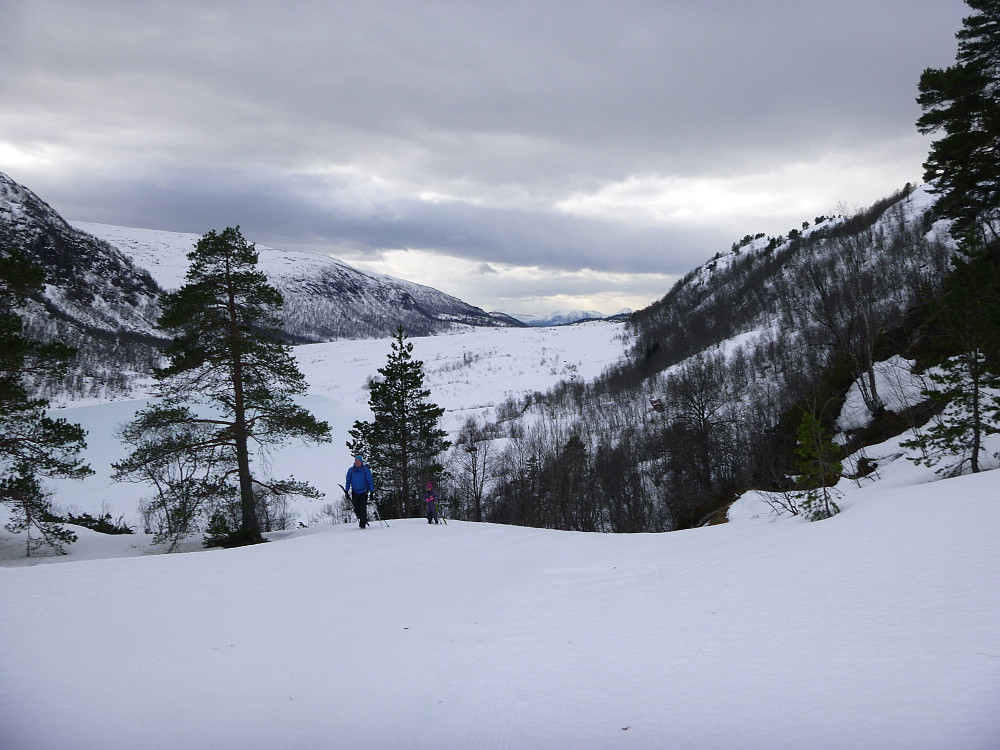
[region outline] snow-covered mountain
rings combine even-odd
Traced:
[[[161,341],[154,327],[159,314],[158,298],[161,291],[151,276],[113,246],[75,229],[38,196],[0,172],[0,253],[16,247],[45,272],[44,291],[21,311],[26,333],[33,338],[58,340],[78,348],[76,363],[59,384],[31,383],[31,387],[44,395],[66,392],[89,396],[127,393],[132,380],[146,376],[159,359],[156,347]]]
[[[900,324],[906,311],[936,289],[947,274],[954,244],[948,232],[949,221],[935,221],[931,211],[935,201],[927,186],[907,187],[853,216],[828,218],[779,237],[748,236],[687,274],[659,301],[635,314],[630,320],[635,364],[645,373],[661,371],[686,359],[741,338],[745,354],[777,349],[795,356],[811,346],[817,359],[862,335],[860,321],[864,321],[871,333]]]
[[[388,335],[400,324],[412,335],[427,335],[452,330],[456,325],[488,327],[518,325],[516,321],[494,315],[435,289],[389,276],[360,271],[337,259],[316,253],[280,249],[257,244],[259,267],[286,298],[283,313],[284,329],[294,340],[315,342],[346,338],[357,338]],[[200,235],[74,221],[75,227],[112,245],[149,273],[165,290],[173,290],[183,284],[188,265],[187,255],[200,239]]]
[[[174,290],[182,284],[188,265],[187,257],[200,235],[77,222],[73,226],[33,192],[0,172],[0,243],[21,249],[46,271],[46,290],[40,302],[52,317],[94,337],[154,337],[160,290]],[[314,341],[388,335],[401,323],[411,336],[451,331],[455,326],[518,326],[519,322],[501,315],[495,316],[438,290],[392,277],[362,272],[332,257],[258,246],[261,268],[286,297],[285,331],[293,340]]]
[[[58,213],[31,191],[15,182],[0,171],[0,246],[18,248],[47,273],[44,297],[39,301],[53,317],[86,331],[106,333],[115,336],[126,334],[152,335],[157,313],[156,299],[160,290],[150,276],[110,244],[96,240],[68,224]]]
[[[131,381],[146,376],[158,361],[162,339],[155,326],[159,313],[159,297],[163,290],[177,289],[183,282],[188,265],[187,257],[200,235],[112,226],[80,222],[72,225],[33,192],[0,171],[0,253],[7,247],[20,249],[47,275],[43,293],[22,311],[28,336],[58,339],[79,349],[78,361],[63,380],[41,392],[50,397],[65,391],[88,397],[128,392]],[[261,268],[284,295],[283,328],[290,341],[301,342],[388,336],[401,324],[411,336],[429,335],[469,327],[518,327],[524,324],[501,314],[491,314],[435,289],[387,276],[362,272],[336,259],[323,255],[258,246]]]
[[[582,310],[560,311],[547,316],[541,316],[528,313],[498,312],[492,314],[509,316],[528,326],[537,327],[560,326],[587,320],[609,320],[622,321],[634,312],[626,307],[611,315],[607,315],[601,312],[592,310]]]

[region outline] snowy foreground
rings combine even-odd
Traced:
[[[775,516],[754,492],[735,503],[725,525],[668,534],[596,535],[464,523],[430,526],[419,520],[390,521],[391,526],[322,525],[270,535],[271,543],[243,549],[203,551],[195,538],[185,554],[164,555],[146,535],[105,536],[83,529],[65,557],[24,558],[24,539],[0,532],[0,750],[336,748],[496,749],[666,748],[959,750],[1000,747],[1000,470],[945,481],[905,460],[897,440],[867,450],[879,464],[878,481],[840,482],[842,514],[814,524]],[[415,340],[415,356],[424,360],[434,400],[447,408],[445,427],[454,433],[468,417],[487,417],[505,397],[548,387],[562,377],[592,378],[621,354],[619,328],[596,324],[556,330],[483,331]],[[335,444],[316,448],[290,447],[274,457],[278,468],[331,491],[351,461],[343,442],[354,419],[368,418],[363,381],[386,360],[388,341],[329,343],[295,349],[311,387],[306,404],[334,427]],[[112,434],[143,402],[76,404],[58,413],[88,428],[88,458],[97,476],[53,486],[56,507],[134,518],[143,487],[110,483],[110,463],[123,455]],[[851,397],[842,420],[864,421]]]
[[[271,543],[249,548],[0,568],[0,722],[5,750],[43,748],[703,748],[996,748],[1000,742],[1000,512],[994,473],[913,485],[914,470],[897,468],[894,476],[849,493],[835,518],[814,523],[749,516],[722,526],[658,535],[591,535],[455,522],[433,527],[420,520],[392,521],[390,527],[325,526],[272,537]],[[81,529],[80,557],[140,553],[146,537],[105,537]]]

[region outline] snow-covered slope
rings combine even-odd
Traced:
[[[919,299],[942,283],[954,245],[947,220],[929,221],[934,199],[927,186],[907,188],[850,217],[835,217],[779,237],[750,236],[687,274],[659,301],[635,314],[631,327],[634,357],[642,371],[661,370],[742,334],[758,332],[760,350],[777,347],[794,360],[799,343],[823,338],[823,329],[833,329],[840,336],[852,328],[852,319],[862,309],[872,330],[893,328]],[[822,361],[823,355],[810,355]]]
[[[160,359],[156,347],[162,340],[154,326],[159,315],[159,289],[153,279],[114,247],[70,226],[44,201],[0,171],[0,255],[17,248],[46,275],[44,289],[37,298],[29,299],[19,310],[26,334],[33,339],[62,341],[80,352],[64,377],[58,382],[27,380],[32,395],[48,396],[58,392],[85,395],[129,394],[133,380],[145,377]]]
[[[435,289],[384,275],[362,272],[337,259],[315,253],[284,250],[257,244],[259,267],[282,292],[285,299],[283,318],[286,331],[299,339],[315,341],[388,335],[401,323],[411,335],[433,334],[453,329],[456,324],[478,326],[508,326],[517,323],[504,317],[495,316]],[[81,222],[74,222],[74,226],[113,245],[152,275],[168,291],[182,286],[189,263],[186,257],[200,239],[200,235]]]
[[[69,324],[79,331],[101,332],[113,336],[131,335],[135,336],[152,335],[158,311],[156,300],[159,291],[149,275],[134,267],[127,257],[107,243],[98,240],[70,226],[58,213],[31,191],[0,172],[0,248],[17,247],[46,272],[46,285],[42,301],[48,313],[36,304],[29,311],[29,325],[43,326],[34,319],[41,315],[46,315]]]
[[[444,527],[410,519],[363,530],[349,524],[274,535],[274,543],[249,548],[149,557],[144,537],[103,537],[83,532],[84,557],[131,553],[134,557],[0,569],[0,714],[5,748],[152,749],[212,747],[330,749],[646,748],[771,750],[775,748],[923,750],[993,748],[1000,733],[1000,564],[999,510],[991,474],[927,483],[925,475],[906,468],[890,482],[853,491],[840,516],[818,523],[748,519],[720,526],[656,535],[599,535],[453,522]]]

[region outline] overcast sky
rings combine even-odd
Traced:
[[[0,169],[38,194],[68,219],[199,233],[239,224],[245,236],[261,244],[326,252],[357,266],[428,284],[484,308],[537,313],[574,308],[613,311],[644,306],[665,293],[674,280],[748,233],[782,234],[817,216],[862,207],[921,177],[929,140],[915,132],[917,82],[923,68],[950,66],[956,53],[955,33],[970,10],[959,0],[665,0],[651,2],[564,0],[222,2],[3,0],[0,4]]]

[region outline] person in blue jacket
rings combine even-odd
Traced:
[[[361,529],[367,528],[368,522],[367,506],[370,493],[374,492],[373,478],[369,467],[364,464],[362,455],[357,455],[353,465],[348,470],[345,484],[350,492],[353,505]]]

